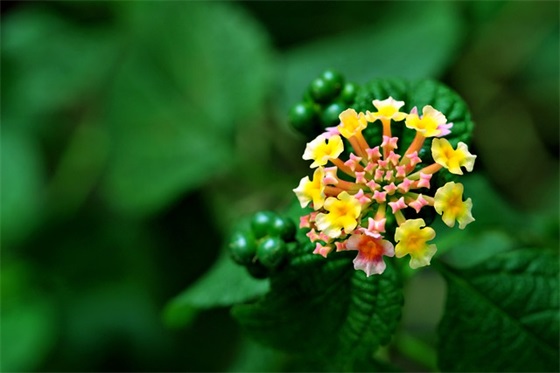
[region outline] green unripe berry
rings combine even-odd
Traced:
[[[229,244],[229,248],[232,259],[237,263],[242,265],[246,265],[252,262],[256,254],[257,246],[256,241],[254,235],[250,232],[237,231],[233,234],[230,240]]]
[[[287,218],[283,218],[278,216],[273,220],[269,234],[272,236],[279,237],[285,241],[290,241],[294,240],[296,232],[296,227],[294,223],[291,219]]]
[[[349,104],[353,102],[356,96],[357,90],[358,88],[356,84],[348,82],[344,86],[340,95],[340,97],[344,102]]]
[[[257,248],[257,257],[260,262],[266,267],[270,269],[276,268],[278,266],[283,262],[287,255],[287,249],[285,244],[283,240],[278,237],[268,237],[261,241]]]
[[[340,101],[336,101],[326,107],[321,116],[321,121],[324,127],[329,127],[334,126],[339,124],[340,122],[339,116],[341,112],[347,109],[347,105]]]
[[[263,264],[258,261],[256,261],[251,263],[246,266],[247,270],[252,277],[259,279],[263,279],[268,277],[269,275],[269,270]]]
[[[328,69],[322,73],[321,77],[325,82],[333,91],[335,96],[340,92],[344,84],[344,78],[341,73],[337,71],[332,69]]]
[[[300,102],[292,107],[289,114],[289,121],[292,127],[296,130],[303,133],[308,133],[314,129],[315,123],[317,119],[317,115],[312,103],[306,102]]]
[[[312,81],[310,87],[310,91],[311,95],[316,102],[322,103],[327,102],[335,97],[338,93],[333,85],[321,78],[317,78]]]
[[[275,219],[279,216],[275,213],[270,211],[262,211],[255,213],[251,221],[251,227],[255,238],[259,239],[270,234]]]

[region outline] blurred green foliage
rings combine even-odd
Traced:
[[[304,141],[287,128],[288,107],[299,100],[309,81],[328,66],[340,70],[352,81],[363,82],[375,77],[438,78],[460,93],[469,105],[476,125],[474,140],[478,176],[465,188],[475,202],[473,212],[478,221],[467,231],[438,234],[440,250],[449,263],[485,263],[487,252],[496,253],[523,246],[558,249],[559,25],[555,2],[314,2],[292,3],[242,2],[2,2],[1,45],[2,114],[1,145],[1,370],[8,371],[237,371],[302,370],[298,362],[247,341],[224,308],[194,315],[188,328],[169,329],[161,316],[166,302],[202,276],[219,256],[231,226],[242,216],[260,209],[285,207],[306,166],[300,158]],[[441,313],[442,305],[436,291],[417,302],[407,303],[403,311],[429,315]],[[431,363],[409,359],[415,354],[395,347],[384,352],[406,370],[421,370]],[[433,346],[435,335],[428,317],[415,319],[414,337]],[[220,303],[195,293],[184,297],[186,307],[206,308]],[[420,292],[430,287],[430,270],[417,277]],[[233,276],[227,286],[235,285],[235,270],[225,264],[215,271]]]

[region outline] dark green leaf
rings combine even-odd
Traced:
[[[237,303],[245,302],[265,293],[269,287],[268,281],[255,279],[248,274],[245,267],[235,264],[230,257],[224,254],[205,275],[179,295],[170,301],[167,305],[164,312],[164,317],[167,324],[171,326],[181,326],[189,323],[199,310],[209,309],[209,308],[230,306]]]
[[[259,341],[272,347],[291,353],[300,354],[326,368],[344,370],[352,368],[356,360],[372,355],[379,345],[388,343],[399,319],[403,300],[398,275],[389,262],[384,275],[367,277],[363,272],[354,270],[351,261],[355,253],[338,253],[326,260],[320,256],[309,253],[310,246],[300,247],[301,253],[292,258],[291,264],[281,272],[271,277],[271,291],[262,299],[252,304],[234,306],[233,315],[248,332]]]
[[[448,296],[445,312],[439,328],[439,367],[446,371],[559,371],[559,316],[558,253],[552,250],[538,249],[522,249],[501,253],[489,259],[483,264],[464,270],[457,270],[440,263],[438,267],[448,282]]]
[[[335,68],[346,74],[349,81],[366,81],[377,76],[396,76],[412,79],[438,76],[444,71],[461,39],[462,29],[462,22],[456,7],[445,2],[423,2],[405,7],[395,6],[391,12],[385,12],[381,21],[367,28],[336,36],[294,49],[287,54],[284,63],[285,71],[283,75],[286,89],[286,106],[295,103],[301,96],[310,80],[326,68]]]
[[[377,111],[371,102],[375,99],[383,100],[390,96],[398,100],[406,101],[403,111],[408,112],[415,106],[421,114],[423,106],[430,105],[440,111],[446,116],[448,121],[453,123],[450,134],[445,136],[455,148],[459,141],[469,144],[471,139],[474,126],[467,105],[457,93],[441,83],[431,80],[423,80],[410,83],[400,79],[374,79],[363,85],[358,91],[355,102],[351,106],[359,112]],[[416,132],[408,129],[400,123],[392,126],[393,135],[400,137],[399,150],[404,152],[413,140]],[[381,125],[369,125],[365,132],[366,139],[371,140],[373,145],[381,143]],[[423,149],[427,154],[431,154],[431,142],[429,138],[424,144]]]

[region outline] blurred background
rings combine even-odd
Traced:
[[[162,319],[164,304],[208,270],[219,255],[232,224],[240,217],[262,209],[280,209],[292,200],[291,191],[309,168],[301,158],[305,142],[287,125],[289,107],[299,100],[310,81],[327,68],[335,68],[357,84],[376,77],[437,78],[459,92],[471,108],[476,127],[473,152],[478,155],[471,196],[481,231],[509,224],[513,215],[521,222],[479,239],[496,246],[510,241],[558,247],[559,60],[559,3],[553,2],[247,2],[2,2],[1,29],[1,365],[2,371],[237,371],[286,369],[279,354],[258,347],[243,336],[225,308],[201,313],[188,327],[170,328]],[[404,313],[404,326],[431,334],[439,316],[444,288],[428,272],[407,297],[407,308],[426,302],[413,295],[424,288],[439,289],[430,309]],[[476,198],[486,202],[476,208]]]

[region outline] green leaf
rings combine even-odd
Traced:
[[[282,74],[286,89],[286,106],[295,103],[307,87],[309,81],[326,68],[335,68],[345,73],[350,81],[366,81],[377,76],[396,76],[409,79],[417,79],[440,76],[450,62],[457,47],[461,41],[463,24],[456,5],[444,2],[422,2],[415,4],[409,4],[405,7],[398,5],[387,11],[378,22],[369,27],[304,45],[286,53],[283,65],[286,71]]]
[[[444,371],[559,371],[559,318],[558,253],[552,250],[532,248],[510,251],[499,254],[489,259],[483,264],[462,270],[455,269],[439,262],[437,266],[448,282],[448,294],[445,312],[439,328],[439,366]]]
[[[43,9],[28,7],[9,14],[2,26],[2,62],[4,66],[2,76],[5,102],[3,116],[10,119],[10,124],[21,129],[53,131],[46,125],[50,123],[44,115],[52,114],[57,110],[69,108],[72,104],[89,102],[96,92],[105,87],[118,56],[118,40],[115,36],[115,32],[108,27],[98,26],[80,26]]]
[[[167,2],[162,4],[146,3],[133,3],[126,19],[132,41],[114,82],[109,99],[107,122],[113,143],[113,157],[105,183],[105,192],[109,201],[121,211],[142,215],[157,211],[185,192],[199,186],[210,178],[231,167],[234,161],[234,125],[258,114],[262,109],[270,78],[270,52],[268,42],[263,32],[254,21],[234,4],[194,2],[186,3]]]
[[[216,307],[224,307],[243,302],[253,299],[267,292],[269,288],[268,281],[255,279],[248,274],[245,268],[234,263],[228,255],[223,254],[209,271],[201,278],[198,281],[168,303],[164,311],[164,319],[169,326],[182,326],[189,323],[197,313],[200,310],[208,309]]]
[[[1,186],[1,219],[2,245],[5,249],[7,244],[14,244],[25,237],[35,226],[40,218],[41,206],[41,195],[43,172],[39,153],[33,141],[28,136],[4,127],[0,138],[1,148],[1,167],[2,171]]]
[[[292,258],[291,264],[282,271],[271,277],[271,290],[267,295],[255,303],[235,306],[231,312],[249,334],[264,344],[290,353],[302,355],[322,367],[343,370],[352,369],[357,360],[372,355],[380,345],[388,343],[399,319],[403,300],[400,280],[390,262],[384,275],[367,277],[363,272],[354,270],[351,261],[355,253],[334,253],[326,260],[320,256],[312,254],[309,245],[300,248],[301,252]]]
[[[20,260],[7,260],[4,254],[1,271],[1,298],[2,330],[0,337],[0,368],[2,372],[32,371],[37,370],[49,352],[54,347],[57,337],[58,331],[56,327],[58,320],[56,304],[31,283],[33,268]]]

